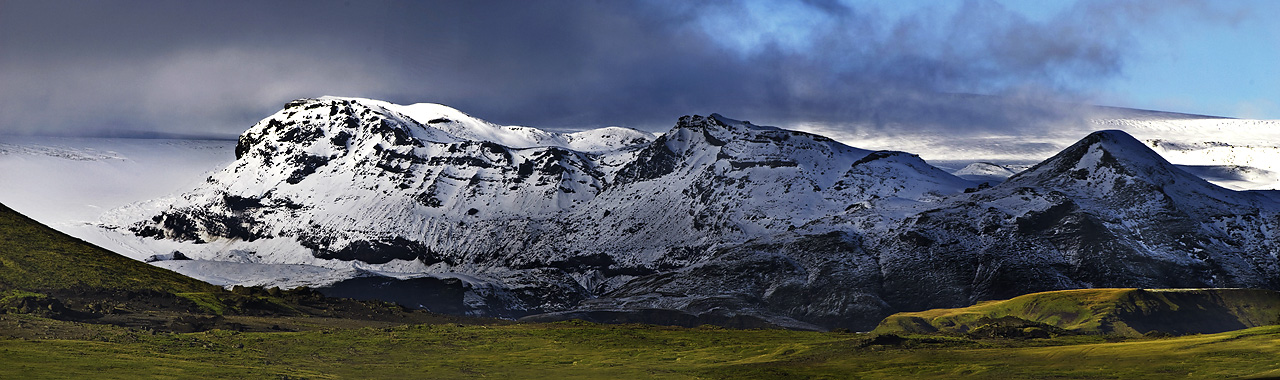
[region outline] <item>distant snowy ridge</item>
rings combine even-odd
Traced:
[[[974,162],[957,171],[951,173],[955,176],[979,183],[997,184],[1014,175],[1016,172],[1006,167],[992,163],[986,162]]]
[[[0,155],[41,155],[77,161],[120,160],[125,158],[114,151],[101,151],[93,149],[79,149],[57,146],[38,145],[30,146],[0,143]]]
[[[1095,118],[1027,131],[1020,130],[992,131],[986,134],[923,133],[913,132],[908,127],[901,130],[872,129],[859,132],[819,125],[800,125],[805,130],[825,134],[847,144],[866,148],[895,149],[917,153],[930,162],[954,173],[972,163],[985,162],[1012,168],[1024,168],[1048,158],[1075,142],[1079,137],[1098,130],[1122,130],[1143,142],[1174,164],[1197,168],[1192,171],[1221,186],[1237,190],[1255,190],[1280,189],[1280,157],[1280,120],[1258,120],[1223,118],[1125,109],[1107,109]]]

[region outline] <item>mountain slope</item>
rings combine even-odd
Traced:
[[[596,298],[585,300],[572,310],[527,317],[521,320],[542,321],[574,319],[602,322],[669,324],[684,320],[745,328],[768,326],[810,330],[823,330],[837,327],[870,329],[885,316],[897,310],[881,298],[883,281],[875,253],[863,249],[862,240],[857,234],[834,232],[822,235],[803,235],[788,233],[758,238],[744,244],[712,250],[705,259],[683,268],[637,277]],[[654,310],[675,311],[663,314]]]
[[[594,196],[613,169],[591,159],[628,154],[629,144],[648,141],[643,133],[616,129],[571,135],[529,134],[512,136],[499,134],[512,128],[498,127],[453,111],[436,115],[415,107],[416,115],[437,117],[422,123],[383,106],[381,102],[353,99],[325,98],[295,102],[246,131],[237,148],[237,162],[212,176],[206,186],[152,210],[127,210],[137,213],[154,213],[154,221],[128,226],[137,234],[198,243],[214,241],[264,241],[267,250],[302,253],[260,257],[249,253],[229,258],[224,251],[212,259],[272,263],[315,264],[310,251],[317,259],[356,260],[374,264],[427,265],[494,249],[493,245],[464,244],[457,236],[460,225],[480,219],[519,221],[526,218],[554,214]],[[556,143],[571,140],[594,149],[618,147],[600,155],[568,150],[555,145],[516,149],[486,141],[471,141],[454,135],[500,135],[523,145],[546,140]],[[429,230],[438,245],[426,245],[417,235]],[[396,220],[374,226],[369,223],[376,220]]]
[[[1152,330],[1170,334],[1207,334],[1275,324],[1280,316],[1280,292],[1255,289],[1169,289],[1165,290],[1123,289],[1087,289],[1034,293],[1007,300],[983,302],[973,306],[955,309],[939,309],[895,314],[884,319],[875,330],[880,333],[982,333],[982,329],[998,328],[998,324],[1018,321],[1028,325],[1039,323],[1077,333],[1139,336]]]
[[[977,162],[968,165],[961,169],[952,173],[961,178],[980,183],[997,184],[1002,182],[1016,173],[1008,168],[996,164],[984,162]]]
[[[1278,270],[1276,254],[1280,249],[1273,237],[1280,222],[1275,204],[1256,194],[1236,192],[1214,186],[1175,167],[1122,131],[1103,131],[1092,134],[1057,155],[993,188],[952,198],[939,207],[906,218],[880,236],[870,249],[880,252],[889,302],[905,310],[962,306],[983,299],[1007,298],[1028,292],[1089,287],[1145,287],[1149,288],[1236,287],[1277,288]]]
[[[0,205],[0,287],[11,290],[50,290],[80,288],[131,290],[148,290],[166,292],[197,292],[219,290],[214,286],[170,271],[145,264],[96,247],[40,224],[16,212],[4,205]]]
[[[1101,131],[1088,136],[1056,156],[993,187],[957,195],[932,203],[901,203],[888,200],[869,200],[791,231],[716,250],[709,259],[683,269],[637,278],[566,313],[530,318],[536,320],[572,317],[614,321],[631,312],[635,321],[654,322],[633,311],[675,308],[705,318],[712,316],[731,319],[739,315],[758,315],[779,325],[802,328],[807,324],[867,329],[894,311],[966,306],[985,300],[1009,298],[1036,291],[1104,287],[1180,288],[1223,287],[1278,288],[1276,231],[1280,223],[1280,211],[1275,203],[1257,194],[1224,190],[1177,168],[1122,131]]]
[[[911,154],[896,152],[873,152],[852,148],[821,136],[754,125],[713,114],[709,117],[689,116],[681,118],[674,128],[639,152],[635,160],[620,169],[609,189],[567,215],[569,230],[593,230],[591,235],[570,234],[550,237],[549,245],[572,246],[593,254],[605,254],[622,265],[651,269],[667,269],[683,267],[708,257],[706,249],[744,242],[752,238],[786,231],[827,215],[844,211],[849,205],[873,199],[890,198],[929,203],[974,185],[940,171]],[[588,244],[578,241],[583,236],[590,236]]]

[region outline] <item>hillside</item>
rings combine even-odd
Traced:
[[[1280,292],[1256,289],[1080,289],[1034,293],[1005,300],[985,301],[969,307],[898,313],[885,318],[876,329],[876,333],[930,333],[1020,335],[1035,330],[1064,330],[1072,333],[1138,336],[1152,331],[1170,334],[1190,334],[1215,333],[1280,323]]]
[[[950,196],[936,202],[906,202],[891,198],[856,203],[841,212],[789,231],[714,250],[710,258],[689,267],[640,277],[568,311],[528,318],[533,321],[561,318],[656,323],[647,309],[675,309],[698,315],[721,315],[730,320],[746,315],[764,316],[775,324],[804,329],[797,321],[830,328],[870,329],[892,312],[970,306],[977,302],[1051,290],[1113,287],[1172,288],[1277,288],[1274,232],[1278,214],[1275,204],[1255,194],[1221,189],[1172,165],[1122,131],[1102,131],[1091,134],[1054,157],[998,185]]]
[[[493,323],[497,321],[439,315],[420,311],[411,311],[394,304],[325,297],[316,291],[304,288],[289,290],[238,287],[230,291],[171,271],[128,258],[73,238],[43,225],[0,204],[0,314],[32,315],[63,320],[165,331],[200,331],[214,328],[255,331],[313,329],[322,326],[378,326],[435,322]],[[0,326],[0,336],[25,336],[32,333],[20,326]]]
[[[76,288],[94,288],[108,290],[147,290],[165,292],[207,292],[221,290],[214,286],[167,270],[142,263],[89,244],[43,225],[0,204],[0,288],[11,290],[60,290]]]
[[[867,230],[853,223],[841,223],[829,228],[860,228],[868,250],[878,252],[885,300],[900,310],[920,310],[943,307],[964,307],[983,300],[1005,299],[1032,292],[1087,288],[1278,288],[1280,269],[1276,260],[1275,224],[1280,213],[1275,203],[1255,194],[1222,189],[1173,166],[1135,139],[1121,131],[1100,131],[1089,135],[1053,157],[989,189],[953,197],[932,208],[919,211],[900,220]],[[873,209],[860,218],[879,217]]]

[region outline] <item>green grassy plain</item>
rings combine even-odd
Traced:
[[[978,340],[941,336],[908,336],[905,341],[884,345],[868,334],[803,332],[778,330],[738,330],[573,323],[493,325],[417,325],[379,328],[330,329],[302,332],[246,333],[219,330],[185,334],[156,333],[111,326],[82,324],[25,316],[4,316],[0,324],[22,324],[28,331],[55,330],[66,339],[0,339],[0,378],[97,378],[101,379],[262,378],[300,379],[381,378],[838,378],[997,378],[1001,379],[1078,378],[1096,379],[1167,378],[1262,378],[1280,376],[1280,325],[1224,333],[1159,339],[1140,338],[1117,341],[1115,337],[1083,336],[1026,340]]]

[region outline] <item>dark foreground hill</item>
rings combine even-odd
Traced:
[[[410,311],[396,304],[324,297],[319,293],[306,288],[286,290],[238,287],[230,291],[160,268],[136,261],[82,241],[43,225],[0,204],[0,314],[28,314],[55,319],[170,331],[196,331],[214,328],[238,330],[267,330],[302,329],[324,325],[352,326],[436,322],[483,321],[471,318],[445,316],[419,311]],[[30,331],[0,331],[4,335],[25,335]]]
[[[0,289],[11,290],[61,290],[91,288],[108,291],[212,292],[220,288],[167,270],[144,264],[92,245],[43,225],[0,204]]]

